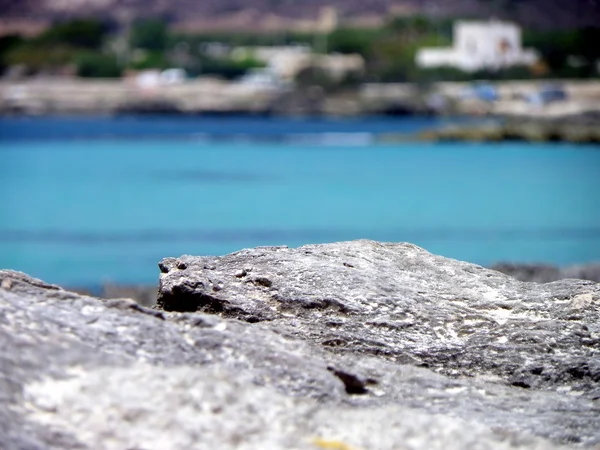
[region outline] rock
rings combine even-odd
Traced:
[[[177,115],[185,113],[176,99],[170,98],[165,96],[164,98],[138,98],[131,100],[126,100],[115,108],[115,114],[175,114]]]
[[[591,114],[589,115],[578,115],[555,118],[533,117],[528,116],[520,117],[509,117],[502,121],[495,121],[487,123],[461,125],[457,124],[427,131],[420,133],[420,138],[424,140],[459,141],[520,141],[543,142],[557,141],[577,143],[600,143],[600,132],[598,116]]]
[[[511,276],[521,281],[528,281],[542,283],[546,283],[556,281],[567,278],[580,279],[600,282],[600,263],[596,263],[572,266],[561,268],[552,265],[542,264],[525,264],[503,263],[498,263],[491,267],[493,269]]]
[[[285,90],[271,101],[267,109],[268,115],[283,116],[319,116],[323,114],[326,100],[326,94],[320,86],[311,86],[303,89],[295,89],[290,91]]]
[[[501,262],[493,265],[490,268],[508,275],[521,281],[544,283],[570,278],[600,282],[600,263],[594,263],[564,267],[560,267],[548,264],[529,264]],[[151,306],[156,303],[157,287],[145,285],[126,285],[107,283],[97,289],[73,288],[67,289],[85,295],[94,295],[104,299],[121,298],[130,298],[135,300],[143,306]],[[240,269],[235,276],[241,278],[247,275],[246,269]],[[350,267],[346,262],[344,264]]]
[[[413,245],[359,241],[327,245],[310,245],[295,249],[276,247],[245,250],[222,257],[201,257],[185,256],[163,260],[157,305],[166,310],[207,312],[250,322],[261,322],[287,335],[305,340],[339,354],[351,353],[378,356],[390,361],[413,364],[453,376],[494,375],[507,382],[512,380],[528,387],[557,388],[557,383],[587,392],[594,389],[600,380],[600,362],[594,353],[600,349],[598,337],[600,287],[595,283],[572,280],[543,285],[522,283],[499,273],[474,265],[433,255]],[[577,300],[589,296],[591,300],[582,306]],[[247,276],[239,277],[239,268],[246,268]],[[176,267],[183,262],[186,269]],[[585,375],[579,376],[581,366]]]
[[[546,283],[560,280],[565,278],[561,276],[559,267],[547,264],[526,264],[504,263],[498,263],[491,266],[491,269],[498,271],[522,281],[541,283]]]
[[[136,300],[140,305],[151,307],[156,303],[156,297],[157,291],[156,286],[152,287],[147,286],[127,285],[118,285],[110,283],[106,283],[102,287],[99,297],[107,299],[118,298],[130,298]]]
[[[157,290],[156,285],[142,285],[124,284],[104,283],[98,286],[90,286],[86,287],[76,286],[68,286],[64,289],[86,296],[94,296],[103,299],[113,299],[124,298],[133,299],[142,306],[151,307],[156,304]]]
[[[166,310],[150,309],[126,299],[102,300],[69,292],[13,271],[0,271],[0,440],[3,449],[347,449],[459,449],[560,448],[562,444],[592,447],[600,443],[600,393],[598,389],[598,303],[600,287],[595,283],[571,280],[543,285],[522,283],[497,272],[433,255],[413,245],[359,241],[294,248],[272,247],[244,250],[227,256],[166,258],[160,264],[159,306]]]

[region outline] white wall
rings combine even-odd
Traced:
[[[534,50],[523,50],[521,46],[521,30],[516,24],[495,21],[483,22],[475,22],[457,21],[454,26],[454,34],[453,47],[447,48],[424,48],[419,50],[416,56],[416,62],[419,67],[428,68],[443,66],[452,66],[467,71],[474,71],[485,68],[496,69],[521,64],[529,65],[535,63],[539,57]]]

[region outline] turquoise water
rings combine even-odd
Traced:
[[[64,139],[0,138],[0,188],[3,195],[0,217],[0,267],[18,269],[57,284],[92,285],[105,281],[155,283],[158,276],[157,262],[163,257],[185,254],[221,254],[256,245],[292,245],[362,238],[390,241],[409,241],[443,255],[487,265],[497,261],[541,261],[563,265],[600,260],[600,147],[554,144],[439,144],[413,143],[385,145],[366,139],[329,139],[322,142],[182,139]]]

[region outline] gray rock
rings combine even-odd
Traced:
[[[245,250],[222,257],[195,257],[167,258],[162,261],[158,305],[165,310],[200,311],[252,322],[263,322],[267,327],[289,336],[303,339],[337,354],[362,354],[376,356],[389,361],[427,367],[450,376],[472,376],[485,374],[523,388],[570,389],[594,396],[600,381],[600,308],[600,286],[590,281],[566,280],[548,284],[524,283],[482,267],[433,255],[411,244],[390,244],[367,241],[357,241],[326,245],[310,245],[295,249],[276,247]]]
[[[0,270],[0,442],[3,449],[416,449],[558,448],[562,445],[592,446],[600,444],[600,412],[597,371],[599,285],[573,280],[545,285],[523,284],[500,273],[432,255],[412,245],[360,241],[289,249],[280,247],[245,250],[220,258],[181,257],[162,260],[159,305],[172,312],[149,309],[127,299],[103,300],[72,293],[16,272]]]

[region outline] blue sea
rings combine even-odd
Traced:
[[[409,133],[444,124],[438,120],[423,118],[380,118],[339,120],[220,117],[158,117],[32,118],[0,118],[0,267],[20,270],[53,283],[71,286],[96,286],[102,282],[157,283],[158,260],[183,254],[218,255],[257,245],[298,245],[364,238],[386,241],[409,241],[437,254],[486,265],[499,261],[542,262],[563,265],[600,261],[600,146],[550,143],[434,143],[410,142],[390,143],[380,137],[388,133]]]

